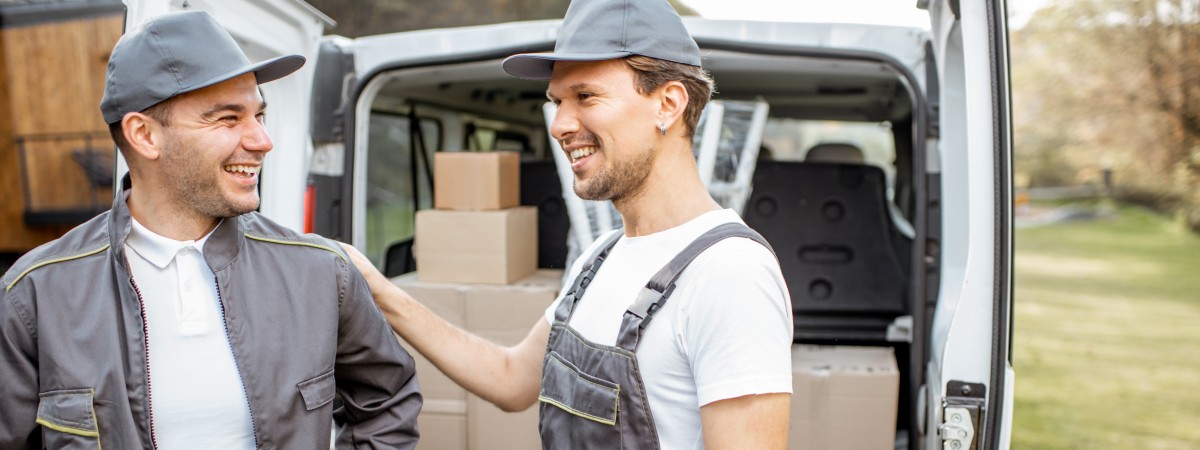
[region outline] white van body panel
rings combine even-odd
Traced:
[[[813,48],[855,49],[884,55],[893,58],[912,71],[923,85],[924,65],[924,50],[922,45],[928,34],[919,28],[877,25],[790,23],[708,20],[695,17],[685,17],[683,22],[695,39],[721,39],[751,45],[782,45]],[[423,59],[494,51],[510,48],[517,52],[522,47],[554,41],[561,21],[547,20],[448,29],[437,29],[381,35],[354,39],[347,50],[354,54],[356,75],[361,79],[387,67]]]
[[[997,103],[1008,100],[993,98],[993,83],[1005,82],[996,71],[1008,69],[995,67],[995,52],[1006,49],[993,49],[989,12],[984,1],[960,2],[960,16],[957,21],[946,0],[936,0],[929,5],[941,86],[940,113],[941,133],[937,159],[941,164],[933,169],[941,173],[943,190],[940,294],[932,322],[929,377],[930,413],[926,433],[935,432],[941,421],[942,408],[936,400],[959,394],[946,392],[947,382],[955,380],[984,384],[989,394],[998,386],[990,386],[994,371],[1002,371],[1005,375],[999,447],[1007,450],[1010,441],[1014,384],[1012,367],[1005,358],[1002,367],[995,367],[992,340],[996,333],[1009,331],[994,329],[997,322],[995,304],[1002,281],[997,279],[996,261],[1012,262],[1007,249],[1000,248],[998,234],[1010,229],[1009,225],[1000,225],[1000,211],[1008,206],[996,204],[997,191],[1005,188],[997,177],[997,124],[1008,122],[994,116]],[[939,439],[929,439],[927,449],[941,448]]]
[[[302,1],[293,0],[132,0],[127,0],[127,30],[156,15],[185,9],[207,11],[230,32],[251,61],[259,61],[287,54],[300,54],[309,60],[301,69],[287,77],[262,85],[262,92],[268,104],[266,126],[275,145],[265,160],[260,183],[261,199],[260,212],[291,229],[301,230],[303,225],[304,193],[313,147],[309,136],[311,89],[315,56],[324,28],[334,24],[329,18]],[[128,169],[123,159],[119,158],[118,174],[123,174]]]

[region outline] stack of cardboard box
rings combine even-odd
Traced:
[[[537,267],[537,208],[519,206],[519,155],[514,152],[439,152],[434,156],[434,209],[418,211],[416,215],[415,244],[415,257],[420,278],[424,281],[509,284],[533,274]]]
[[[435,155],[435,209],[417,212],[415,240],[417,272],[397,277],[392,281],[451,324],[506,347],[520,342],[557,296],[561,285],[562,270],[537,270],[537,215],[534,207],[519,207],[519,161],[516,152],[469,153],[455,152]],[[441,450],[523,449],[540,448],[536,406],[519,413],[506,413],[462,388],[402,341],[415,360],[425,405],[418,419],[421,436],[418,449]]]
[[[541,269],[533,275],[508,285],[428,282],[419,278],[418,274],[408,274],[396,278],[392,281],[450,323],[501,345],[510,346],[519,343],[558,295],[562,270]],[[506,413],[484,400],[467,392],[402,341],[414,358],[424,399],[424,407],[418,419],[421,435],[418,449],[440,450],[529,449],[540,448],[537,405],[518,413]]]

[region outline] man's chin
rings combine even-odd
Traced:
[[[225,213],[222,218],[234,217],[252,212],[257,211],[260,205],[260,201],[257,197],[252,200],[246,200],[234,202],[230,202],[227,206]]]

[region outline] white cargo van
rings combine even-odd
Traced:
[[[900,372],[896,449],[1008,449],[1013,410],[1012,332],[1011,133],[1007,36],[1004,0],[917,0],[915,7],[929,10],[932,30],[862,25],[743,22],[685,18],[718,85],[717,100],[763,102],[768,105],[756,161],[735,161],[754,168],[742,216],[774,245],[792,292],[797,343],[888,346],[894,349]],[[586,225],[570,220],[545,125],[545,84],[505,76],[498,62],[511,53],[552,50],[558,20],[408,32],[355,39],[321,36],[330,20],[298,0],[128,0],[128,26],[168,10],[199,9],[214,13],[255,60],[284,53],[304,53],[310,61],[299,73],[261,88],[270,106],[267,123],[276,145],[262,173],[262,212],[284,224],[355,244],[391,275],[410,271],[414,210],[431,207],[433,152],[515,150],[522,154],[522,203],[539,205],[540,266],[565,267],[570,229]]]

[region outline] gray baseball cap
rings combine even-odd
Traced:
[[[285,55],[252,65],[228,32],[208,14],[202,11],[169,12],[153,18],[120,38],[113,50],[107,68],[104,93],[100,106],[105,122],[110,124],[120,121],[126,113],[142,111],[172,97],[219,83],[251,72],[255,74],[259,84],[279,79],[299,69],[306,61],[301,55]]]
[[[520,78],[535,80],[550,80],[553,64],[557,61],[600,61],[638,55],[699,67],[701,63],[700,51],[672,6],[665,0],[573,0],[559,30],[554,53],[532,53],[513,55],[503,61],[502,67],[505,72]]]

